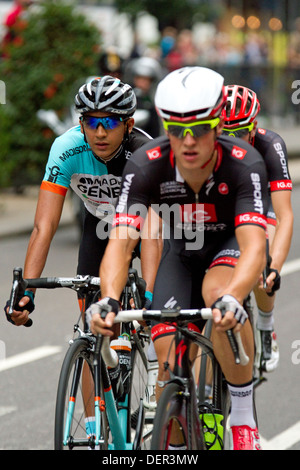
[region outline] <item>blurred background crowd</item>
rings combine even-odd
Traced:
[[[255,89],[261,103],[261,121],[270,127],[300,126],[299,109],[300,81],[300,0],[189,0],[174,2],[167,0],[88,0],[82,1],[76,0],[28,0],[4,1],[0,2],[1,26],[0,31],[1,46],[0,79],[5,85],[5,96],[2,89],[0,111],[0,137],[1,141],[0,158],[3,171],[0,175],[0,188],[9,185],[22,186],[25,181],[34,182],[40,179],[50,146],[55,136],[70,127],[74,118],[71,109],[72,99],[77,87],[91,76],[107,73],[118,76],[134,86],[138,99],[137,123],[154,137],[162,132],[153,105],[153,95],[158,81],[168,72],[185,65],[209,66],[224,75],[226,84],[237,83]]]

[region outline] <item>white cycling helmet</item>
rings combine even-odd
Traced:
[[[210,69],[203,67],[193,66],[195,67],[184,67],[176,70],[167,75],[158,85],[155,97],[155,105],[158,113],[161,118],[167,120],[171,119],[181,121],[196,119],[214,118],[219,116],[226,102],[226,98],[224,83],[224,78],[218,73]]]

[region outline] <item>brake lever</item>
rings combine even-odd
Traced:
[[[19,302],[24,295],[26,288],[27,285],[25,280],[23,279],[22,272],[22,268],[18,267],[13,269],[13,281],[10,298],[10,303],[8,313],[10,315],[12,315],[13,311],[17,306]],[[31,318],[30,317],[24,325],[25,327],[29,327],[32,326],[33,322]]]

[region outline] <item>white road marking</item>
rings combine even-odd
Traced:
[[[18,409],[16,407],[8,406],[0,406],[0,417],[10,413],[16,410]]]
[[[300,441],[300,420],[297,423],[271,439],[267,440],[261,437],[261,445],[263,450],[287,450]],[[300,258],[299,258],[285,263],[281,271],[281,276],[287,275],[295,272],[300,270]]]
[[[261,442],[262,450],[287,450],[294,446],[298,442],[300,441],[300,421],[299,421],[281,433],[269,440],[265,440],[265,439],[261,437]]]
[[[300,270],[300,258],[293,260],[285,263],[281,271],[281,276],[287,275]]]
[[[41,347],[26,351],[26,352],[22,353],[0,360],[0,372],[6,370],[28,363],[59,353],[63,349],[58,346],[41,346]]]

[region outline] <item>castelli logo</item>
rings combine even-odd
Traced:
[[[224,195],[228,194],[229,190],[228,185],[225,183],[220,183],[218,187],[218,190],[220,194]]]
[[[266,130],[261,128],[258,128],[258,132],[261,134],[265,135],[266,134]]]
[[[245,156],[247,152],[247,150],[241,148],[236,146],[234,146],[232,150],[232,156],[239,159],[243,159]]]
[[[159,158],[162,156],[161,152],[161,148],[159,147],[157,147],[150,150],[146,151],[147,154],[149,159],[152,160]]]

